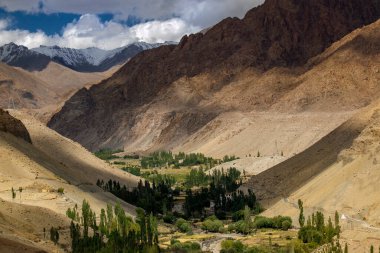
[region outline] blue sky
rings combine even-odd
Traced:
[[[261,4],[264,0],[63,0],[0,0],[0,45],[11,42],[24,45],[30,48],[42,45],[56,45],[77,48],[84,48],[94,46],[106,49],[116,48],[137,41],[143,41],[151,43],[170,41],[178,41],[183,35],[196,32],[213,25],[226,17],[233,16],[242,17],[251,8]]]

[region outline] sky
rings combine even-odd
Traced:
[[[0,0],[0,46],[11,42],[31,48],[43,45],[50,46],[55,45],[74,48],[98,47],[104,49],[113,49],[135,42],[142,41],[150,43],[161,43],[167,41],[179,41],[183,35],[198,32],[203,29],[212,26],[227,17],[237,17],[242,18],[248,10],[262,3],[265,0]]]

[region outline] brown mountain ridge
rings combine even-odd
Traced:
[[[264,4],[249,11],[243,19],[227,18],[205,33],[185,36],[177,46],[165,46],[143,52],[135,57],[110,78],[88,89],[82,89],[66,102],[61,111],[54,116],[48,124],[51,128],[93,150],[105,147],[111,148],[132,146],[133,151],[140,150],[170,149],[183,145],[189,136],[193,135],[222,114],[229,111],[259,111],[268,110],[304,81],[298,78],[314,66],[304,65],[313,57],[321,53],[334,42],[355,29],[375,21],[380,15],[380,8],[377,1],[364,0],[334,1],[323,0],[302,1],[268,0]],[[314,102],[305,97],[299,97],[295,107],[281,106],[280,111],[303,111]],[[345,109],[352,110],[364,105],[357,101]],[[143,128],[151,134],[145,137],[138,130]],[[238,95],[242,95],[244,102],[239,102]],[[235,85],[244,81],[246,85]],[[226,94],[221,91],[231,91]]]

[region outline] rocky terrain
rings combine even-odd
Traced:
[[[379,100],[359,112],[349,120],[315,145],[296,156],[265,171],[252,178],[245,187],[251,188],[258,192],[258,197],[268,201],[267,205],[271,207],[263,214],[271,216],[280,215],[289,215],[296,221],[299,213],[297,205],[298,199],[303,199],[306,216],[316,211],[321,211],[328,215],[332,216],[337,209],[341,215],[343,232],[342,239],[347,240],[353,252],[367,252],[371,244],[377,245],[380,234],[379,205],[380,201],[379,194],[380,188],[377,182],[380,180],[378,150],[379,152]]]
[[[16,94],[23,97],[19,106],[33,109],[27,112],[20,110],[0,111],[0,230],[0,243],[10,248],[24,247],[32,252],[40,250],[48,252],[56,248],[37,232],[52,224],[66,228],[69,222],[64,216],[66,209],[86,199],[97,212],[109,202],[114,203],[120,201],[123,208],[133,216],[136,208],[95,186],[96,179],[114,179],[133,188],[141,178],[129,174],[95,157],[89,152],[105,148],[124,148],[123,155],[131,153],[145,154],[158,150],[170,150],[174,152],[200,152],[210,156],[221,158],[225,155],[236,155],[242,158],[212,168],[208,173],[221,168],[234,167],[251,177],[240,189],[252,189],[265,209],[264,216],[289,215],[297,223],[299,211],[297,204],[298,199],[303,199],[306,216],[316,211],[333,216],[336,210],[341,214],[342,240],[348,243],[352,252],[366,252],[371,245],[378,247],[380,235],[380,186],[379,146],[380,140],[380,3],[376,0],[267,0],[264,4],[249,11],[243,19],[228,18],[201,33],[184,36],[178,45],[166,45],[139,53],[119,69],[87,76],[50,61],[42,71],[29,71],[0,64],[0,92],[0,100],[3,104]],[[76,51],[57,48],[45,48],[40,50],[66,64],[86,61],[100,64],[106,54],[97,52],[97,58],[83,57],[87,51]],[[31,115],[46,115],[60,109],[50,120],[47,127]],[[12,199],[11,189],[25,189]],[[70,57],[59,57],[52,51],[69,53]],[[68,235],[63,233],[63,247],[68,243]],[[219,246],[222,236],[211,247]],[[63,106],[55,101],[61,102],[70,96]],[[63,194],[58,192],[59,187],[65,189]]]
[[[48,65],[51,60],[48,56],[41,54],[37,52],[31,51],[26,47],[17,45],[14,43],[10,43],[0,47],[0,61],[12,66],[20,67],[26,70],[31,71],[39,71],[43,69]]]
[[[95,182],[99,179],[107,180],[111,179],[119,181],[131,187],[136,186],[139,178],[117,169],[97,158],[79,145],[59,135],[25,113],[14,111],[10,114],[0,110],[0,232],[0,251],[5,252],[11,250],[18,253],[20,248],[28,252],[61,252],[70,245],[69,220],[65,215],[68,208],[73,208],[76,203],[79,207],[85,198],[97,213],[109,203],[120,203],[128,214],[134,215],[134,207],[97,187]],[[59,247],[53,245],[49,238],[49,230],[51,226],[60,227],[60,243]],[[16,192],[16,197],[12,198],[12,187]],[[58,192],[59,188],[63,189],[63,193]],[[42,228],[46,229],[45,236]]]
[[[58,64],[54,62],[50,62],[43,70],[30,72],[21,68],[17,68],[0,63],[0,108],[21,109],[27,110],[40,119],[45,122],[49,120],[52,114],[59,110],[65,100],[79,89],[86,86],[107,78],[115,72],[121,66],[117,66],[105,72],[93,73],[83,73],[77,72]]]
[[[21,121],[16,119],[10,115],[7,111],[5,111],[2,109],[0,109],[0,131],[4,132],[9,133],[17,137],[21,138],[30,143],[31,143],[31,139],[29,133],[24,125]]]
[[[88,89],[81,89],[67,101],[61,111],[54,116],[48,124],[51,128],[93,150],[106,147],[146,152],[159,149],[175,149],[187,151],[200,151],[214,155],[221,155],[236,143],[255,143],[249,147],[239,146],[231,152],[241,156],[264,149],[267,155],[275,153],[274,140],[268,145],[264,134],[257,131],[264,121],[269,134],[279,132],[278,148],[288,154],[300,152],[349,118],[355,110],[370,103],[378,90],[375,84],[378,80],[364,73],[374,73],[377,68],[368,68],[368,60],[361,60],[366,53],[357,49],[357,44],[376,44],[377,34],[372,34],[369,38],[360,36],[342,44],[332,46],[324,54],[318,55],[345,35],[357,28],[375,21],[379,16],[380,11],[375,1],[282,1],[268,0],[263,5],[249,11],[242,20],[229,18],[214,26],[204,34],[185,36],[177,46],[165,46],[144,52],[135,57],[110,78]],[[310,128],[314,123],[322,120],[323,129]],[[288,142],[295,142],[294,147],[285,151]],[[276,131],[280,123],[287,130],[283,132]],[[259,115],[266,112],[270,112],[261,122]],[[307,122],[298,127],[295,118],[300,122]],[[307,112],[312,112],[314,119],[309,118]],[[230,120],[231,115],[236,115],[236,120]],[[353,97],[353,88],[358,92]],[[263,140],[257,140],[259,134]]]

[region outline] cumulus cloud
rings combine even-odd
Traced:
[[[249,9],[263,3],[264,0],[106,0],[67,0],[63,1],[59,0],[11,0],[0,0],[0,7],[10,11],[16,11],[18,10],[30,12],[59,13],[93,14],[110,13],[114,14],[118,19],[124,19],[133,16],[147,20],[158,19],[169,19],[173,17],[178,17],[193,25],[197,25],[204,28],[214,24],[224,18],[231,16],[242,17],[246,12]]]
[[[0,45],[2,45],[8,43],[13,42],[17,44],[24,45],[30,47],[34,47],[45,44],[52,40],[52,39],[57,36],[52,36],[49,38],[44,32],[40,31],[34,32],[34,33],[24,30],[14,29],[16,30],[7,30],[9,23],[7,20],[0,20]]]
[[[33,32],[22,30],[7,30],[7,21],[0,21],[0,45],[11,41],[30,47],[41,45],[57,45],[78,48],[82,48],[94,46],[106,49],[116,48],[133,42],[140,41],[151,42],[178,41],[183,35],[196,32],[213,25],[226,17],[243,17],[247,10],[264,2],[264,0],[137,0],[80,0],[27,0],[0,0],[0,7],[8,11],[22,11],[34,13],[73,13],[81,15],[80,19],[75,20],[64,27],[60,34],[48,36],[41,31]],[[142,23],[129,27],[123,24],[130,16],[140,19]],[[105,13],[113,14],[114,19],[103,23],[96,15]]]
[[[134,42],[143,41],[150,43],[159,43],[167,41],[177,41],[185,34],[197,32],[201,28],[186,24],[183,20],[176,18],[160,21],[151,21],[139,24],[131,27],[113,21],[101,22],[97,15],[89,14],[85,14],[78,19],[64,27],[62,34],[50,36],[41,31],[33,32],[18,29],[14,30],[7,30],[7,20],[0,20],[0,44],[4,44],[12,42],[32,48],[41,45],[56,45],[65,47],[78,48],[97,47],[105,49],[111,49],[123,46]]]

